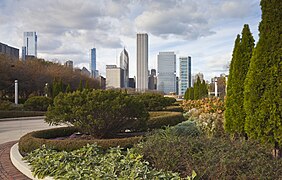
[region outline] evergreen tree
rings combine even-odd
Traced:
[[[80,80],[79,86],[77,90],[80,91],[84,90],[83,89],[82,80]]]
[[[66,88],[65,92],[67,93],[71,92],[71,88],[69,83],[68,86]]]
[[[189,89],[188,96],[190,100],[194,100],[194,88],[192,87],[190,88]]]
[[[87,79],[85,86],[85,89],[89,89],[89,83]]]
[[[184,99],[187,100],[189,99],[189,94],[188,94],[189,92],[189,88],[187,88],[184,95]]]
[[[231,126],[232,124],[232,132],[230,133],[235,133],[239,135],[240,136],[245,136],[246,140],[248,138],[247,137],[244,130],[245,118],[246,114],[243,106],[244,98],[244,83],[249,67],[251,57],[254,46],[254,39],[247,24],[245,24],[242,32],[242,36],[241,43],[237,44],[238,48],[236,52],[236,60],[234,60],[232,70],[232,79],[231,83],[229,87],[233,90],[228,94],[231,95],[232,100],[232,105],[227,107],[228,108],[233,108],[228,111],[232,111],[231,115],[228,120],[227,122],[228,122],[232,121]]]
[[[246,115],[245,129],[249,137],[258,139],[264,142],[269,142],[273,144],[275,149],[274,157],[278,157],[281,155],[282,139],[282,38],[281,34],[282,32],[282,0],[261,0],[262,16],[262,20],[259,26],[260,37],[251,59],[250,66],[245,82],[244,100],[244,104]]]
[[[199,77],[198,76],[196,83],[194,83],[194,99],[196,100],[200,99],[200,87],[201,81]]]
[[[233,86],[234,82],[233,78],[235,78],[234,75],[234,66],[235,62],[238,58],[240,55],[240,50],[239,52],[240,44],[240,35],[238,34],[234,45],[232,57],[230,65],[229,74],[227,85],[227,97],[226,101],[225,120],[225,130],[230,133],[235,133],[233,122],[233,117],[235,116],[235,112],[233,110],[234,97],[234,93]]]
[[[207,97],[208,93],[207,85],[206,84],[204,79],[203,81],[200,85],[200,99]]]

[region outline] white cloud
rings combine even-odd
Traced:
[[[201,71],[209,76],[218,69],[213,67],[213,65],[222,66],[229,60],[236,34],[241,33],[243,24],[248,23],[250,25],[255,37],[257,36],[257,27],[260,20],[260,13],[259,0],[164,0],[160,1],[150,0],[70,0],[63,0],[59,1],[49,0],[42,1],[32,0],[0,0],[0,28],[1,32],[0,37],[1,42],[21,48],[22,44],[23,31],[36,31],[38,35],[38,52],[39,56],[47,59],[74,60],[75,66],[86,66],[89,62],[89,50],[95,46],[97,49],[97,66],[100,71],[105,76],[105,64],[116,64],[116,57],[121,51],[123,46],[127,47],[130,57],[130,76],[134,76],[136,71],[136,32],[147,32],[149,35],[149,57],[149,68],[156,68],[156,56],[159,51],[166,51],[166,50],[178,52],[176,56],[192,56],[194,72]]]

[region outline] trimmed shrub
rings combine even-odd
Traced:
[[[145,106],[148,111],[158,111],[163,110],[164,107],[172,105],[176,100],[174,98],[164,97],[163,96],[159,94],[148,93],[144,93],[142,94],[138,94],[134,96],[141,102],[141,103],[145,105]]]
[[[34,96],[29,98],[28,98],[26,102],[24,103],[24,107],[26,110],[39,111],[47,111],[48,106],[52,104],[52,99],[48,97],[42,96]]]
[[[179,112],[183,112],[183,108],[180,106],[168,106],[164,108],[163,111],[168,111]]]
[[[155,112],[150,112],[150,118],[147,123],[148,128],[151,129],[162,128],[166,126],[173,126],[185,120],[181,112],[177,112],[161,111],[157,111]]]
[[[10,118],[25,117],[41,116],[43,116],[45,115],[45,112],[35,111],[0,111],[0,118]]]
[[[191,137],[199,136],[201,133],[200,129],[197,126],[195,122],[191,121],[185,121],[180,123],[175,126],[171,127],[172,131],[176,134],[174,135],[181,136],[193,136]]]
[[[70,151],[81,148],[82,147],[88,144],[92,144],[96,143],[103,148],[106,149],[110,147],[114,147],[118,146],[123,147],[132,147],[134,143],[135,144],[139,142],[142,138],[141,136],[135,137],[122,138],[110,139],[105,139],[85,140],[73,139],[69,138],[69,139],[60,140],[52,139],[53,138],[70,136],[72,134],[76,132],[79,132],[79,129],[74,127],[63,127],[59,128],[49,129],[47,130],[35,131],[27,134],[20,138],[19,143],[19,150],[22,155],[25,155],[38,148],[42,147],[42,145],[44,145],[48,148],[50,148],[61,151]]]
[[[9,101],[1,100],[0,98],[0,110],[12,110],[13,108],[13,103],[12,103]]]
[[[47,123],[56,125],[61,123],[70,124],[80,129],[80,131],[86,134],[90,134],[97,138],[114,137],[118,133],[127,129],[138,131],[141,130],[146,129],[146,122],[149,116],[149,115],[143,104],[135,97],[122,92],[110,90],[105,91],[103,90],[83,90],[64,94],[60,93],[54,100],[54,105],[49,107],[45,119]]]
[[[193,137],[189,136],[177,136],[169,129],[167,130],[162,130],[157,133],[147,137],[145,142],[139,147],[146,160],[153,164],[155,168],[166,170],[169,170],[180,173],[182,177],[189,175],[194,170],[196,171],[198,179],[281,179],[282,169],[282,159],[273,159],[269,149],[271,147],[262,145],[257,142],[250,140],[245,142],[239,141],[232,141],[228,138],[208,138],[204,136]]]

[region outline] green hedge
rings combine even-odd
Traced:
[[[45,114],[45,112],[39,111],[1,111],[0,109],[0,118],[10,118],[25,117],[40,116],[44,116]]]
[[[147,123],[148,128],[151,129],[161,128],[165,126],[173,126],[185,120],[182,113],[180,112],[161,111],[160,111],[157,111],[153,112],[149,112],[150,116],[150,118]]]
[[[164,107],[163,111],[168,111],[179,112],[183,112],[183,108],[180,106],[169,106],[165,108]]]
[[[142,139],[142,136],[124,138],[112,139],[105,139],[89,140],[67,139],[63,140],[49,139],[51,138],[68,136],[78,131],[79,130],[73,127],[62,127],[60,128],[49,129],[47,130],[35,131],[27,134],[20,138],[19,143],[19,150],[22,155],[25,155],[30,152],[36,149],[41,147],[44,143],[47,147],[57,150],[62,151],[62,150],[69,151],[73,150],[78,149],[88,144],[92,144],[95,143],[105,149],[112,147],[120,146],[121,147],[131,147]]]

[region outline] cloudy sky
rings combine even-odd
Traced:
[[[124,47],[128,50],[130,58],[130,77],[136,76],[136,32],[146,32],[149,36],[149,69],[157,67],[157,53],[164,51],[174,51],[177,56],[177,62],[180,56],[192,56],[192,74],[202,72],[207,80],[222,73],[228,72],[226,66],[230,61],[235,38],[237,34],[241,32],[244,24],[249,24],[255,40],[258,41],[258,25],[261,20],[261,13],[259,0],[43,0],[0,0],[0,42],[19,48],[23,45],[23,31],[36,31],[38,35],[38,57],[53,61],[60,61],[73,60],[76,67],[89,67],[90,59],[90,48],[97,47],[97,67],[101,74],[105,76],[105,65],[110,64],[117,64],[117,58]]]

